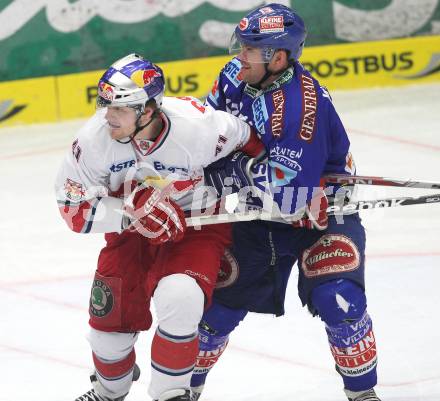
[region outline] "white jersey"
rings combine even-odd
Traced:
[[[126,144],[113,140],[110,135],[110,128],[105,118],[106,109],[98,110],[79,132],[71,150],[64,159],[56,179],[56,189],[57,199],[61,213],[72,230],[79,232],[120,232],[122,224],[122,209],[126,198],[137,183],[159,178],[163,181],[182,182],[188,189],[174,199],[183,210],[202,208],[201,199],[194,199],[194,190],[203,185],[203,168],[233,151],[246,145],[248,153],[258,153],[262,148],[248,125],[239,119],[227,113],[206,108],[195,98],[164,98],[160,116],[163,120],[163,129],[154,142],[136,139]],[[203,206],[208,207],[216,202],[216,198],[204,192]]]

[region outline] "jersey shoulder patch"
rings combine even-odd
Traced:
[[[233,58],[229,63],[225,65],[224,70],[223,68],[222,73],[229,81],[236,88],[240,86],[243,82],[240,75],[241,68],[242,66],[240,61],[236,58]]]

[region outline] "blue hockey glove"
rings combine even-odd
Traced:
[[[214,188],[218,197],[222,197],[222,194],[229,194],[239,192],[241,188],[254,186],[253,181],[251,177],[250,170],[254,160],[242,152],[236,152],[215,162],[205,168],[204,171],[205,184]],[[228,187],[227,191],[224,190]]]

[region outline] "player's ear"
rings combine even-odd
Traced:
[[[284,69],[288,66],[288,55],[287,51],[283,50],[279,49],[281,50],[277,50],[273,56],[272,61],[275,68],[275,70],[279,70]]]
[[[147,104],[144,110],[140,119],[140,121],[141,125],[142,125],[148,122],[152,117],[154,113],[155,109]]]
[[[158,110],[158,106],[155,99],[153,99],[155,98],[148,100],[146,104],[145,105],[144,111],[142,115],[140,120],[141,124],[144,124],[148,122],[154,115]]]

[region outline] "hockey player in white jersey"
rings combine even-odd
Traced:
[[[62,217],[73,231],[83,233],[105,233],[106,246],[101,250],[91,292],[89,312],[90,331],[88,337],[92,350],[94,372],[91,377],[93,388],[76,401],[122,401],[139,375],[134,346],[140,331],[151,327],[150,298],[154,300],[158,324],[151,346],[151,378],[149,393],[153,400],[185,401],[190,399],[190,379],[198,351],[198,325],[205,306],[209,305],[224,249],[231,242],[230,225],[207,226],[199,230],[186,227],[184,215],[192,209],[212,206],[216,201],[216,196],[195,197],[196,189],[203,185],[203,167],[239,148],[253,157],[264,149],[248,125],[232,115],[205,107],[194,98],[163,98],[164,78],[161,68],[133,53],[117,61],[105,72],[98,84],[97,111],[79,132],[58,173],[56,184],[57,199]],[[156,181],[173,183],[161,191],[148,184]]]

